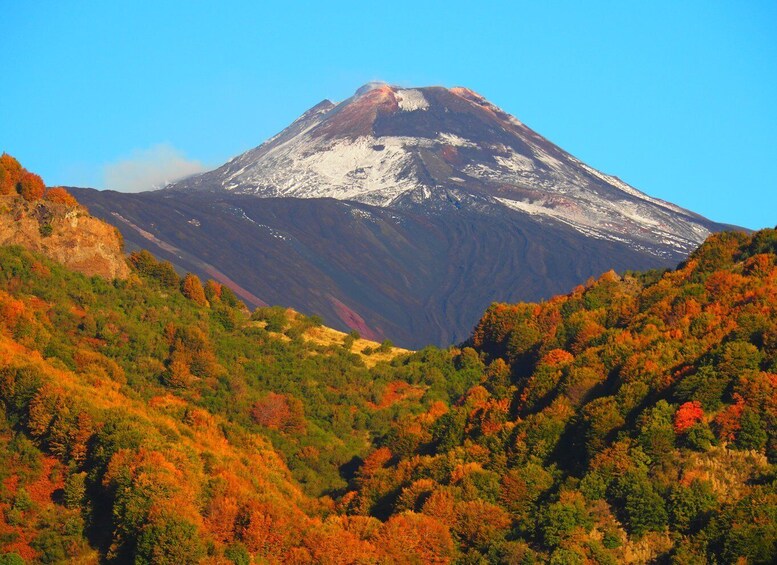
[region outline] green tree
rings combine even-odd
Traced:
[[[585,506],[584,498],[578,493],[566,493],[562,500],[551,504],[542,512],[539,521],[539,530],[547,547],[554,548],[575,529],[581,528],[587,533],[593,526],[593,521]]]
[[[762,420],[756,411],[746,408],[743,412],[740,421],[741,426],[736,435],[735,444],[737,448],[744,450],[763,450],[766,444],[768,437],[767,432]]]
[[[626,476],[623,487],[625,492],[624,508],[628,521],[630,532],[639,537],[650,531],[661,531],[667,526],[668,517],[664,500],[655,490],[647,478],[637,474],[632,473]]]
[[[63,497],[65,506],[71,509],[77,509],[81,508],[85,500],[86,494],[86,472],[80,472],[69,475],[65,480]]]
[[[708,481],[695,480],[688,486],[679,485],[673,489],[670,498],[670,510],[673,526],[678,530],[685,533],[697,531],[708,517],[707,514],[716,506],[717,500]]]
[[[181,565],[198,563],[205,555],[205,549],[194,525],[174,516],[168,515],[152,521],[145,525],[138,539],[135,560],[136,565]]]

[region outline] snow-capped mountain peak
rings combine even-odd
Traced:
[[[368,83],[348,99],[337,104],[325,100],[312,108],[276,136],[215,170],[171,185],[170,190],[220,190],[263,197],[336,198],[384,207],[417,208],[438,212],[473,207],[495,214],[527,214],[542,222],[562,223],[590,237],[617,241],[658,256],[683,255],[699,244],[710,232],[711,222],[682,208],[650,197],[613,176],[606,175],[577,160],[475,92],[462,87],[448,89],[440,87],[404,88],[381,83]]]

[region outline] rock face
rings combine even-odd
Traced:
[[[34,251],[40,252],[70,268],[90,276],[96,275],[109,279],[117,278],[124,279],[129,275],[129,269],[123,254],[123,244],[121,236],[114,227],[92,216],[81,206],[71,207],[43,200],[27,202],[17,196],[1,196],[0,201],[0,245],[18,245]]]

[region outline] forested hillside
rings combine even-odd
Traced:
[[[618,275],[611,272],[570,294],[539,304],[495,304],[484,314],[463,354],[483,373],[482,379],[426,426],[431,414],[399,422],[361,468],[342,502],[350,512],[395,518],[411,512],[433,517],[450,527],[462,561],[581,563],[591,562],[770,563],[777,561],[777,393],[777,230],[764,230],[751,236],[728,232],[713,236],[674,272]]]
[[[389,434],[394,421],[424,413],[435,403],[448,404],[480,379],[477,367],[458,366],[459,353],[431,349],[366,368],[372,357],[392,358],[390,343],[357,349],[354,334],[340,342],[321,346],[307,336],[316,332],[317,321],[275,307],[249,313],[225,287],[190,276],[180,280],[171,267],[142,252],[131,256],[134,273],[128,280],[111,282],[78,274],[18,247],[0,248],[0,394],[3,410],[0,458],[6,462],[0,469],[0,551],[50,563],[68,558],[180,563],[207,556],[248,560],[248,555],[292,562],[336,562],[344,556],[377,556],[403,545],[404,529],[365,518],[340,516],[336,502],[374,440]],[[445,527],[418,516],[416,531]],[[453,556],[453,543],[429,550]],[[337,545],[341,539],[351,540],[352,554]]]
[[[170,265],[145,252],[131,253],[129,277],[111,280],[74,272],[39,254],[12,245],[0,248],[0,562],[273,563],[465,563],[774,562],[777,558],[777,260],[777,230],[765,230],[750,236],[738,233],[715,234],[676,271],[604,275],[567,295],[537,304],[493,304],[462,347],[405,352],[320,328],[320,320],[275,307],[249,312],[227,287],[189,275],[181,278]]]

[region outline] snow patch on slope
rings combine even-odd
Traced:
[[[520,201],[504,198],[497,197],[496,200],[508,207],[512,209],[521,211],[531,215],[550,216],[549,210],[542,206],[530,202]]]
[[[429,107],[429,103],[426,99],[421,91],[412,89],[405,90],[397,90],[395,93],[395,97],[399,106],[402,111],[410,112],[418,110],[427,110]]]
[[[534,162],[530,159],[512,151],[509,157],[505,157],[497,155],[494,158],[497,164],[508,171],[518,173],[532,171],[535,169]]]
[[[687,253],[697,245],[696,240],[706,238],[710,232],[697,224],[681,225],[667,217],[656,217],[651,211],[648,205],[625,200],[613,203],[605,201],[589,201],[583,204],[569,200],[565,202],[557,198],[552,201],[530,201],[496,197],[497,201],[511,209],[538,217],[542,217],[563,223],[591,237],[625,243],[636,249],[650,252],[656,255],[668,255],[660,246],[669,247],[681,253]]]
[[[610,175],[605,174],[573,158],[575,162],[590,174],[610,185],[614,186],[626,193],[651,203],[671,210],[678,213],[685,213],[685,210],[675,204],[651,197],[622,181],[618,178]]]
[[[457,135],[450,133],[443,133],[441,132],[438,136],[438,140],[443,144],[452,146],[457,147],[470,147],[472,148],[477,147],[477,144],[467,139],[461,137]]]
[[[269,149],[261,159],[241,169],[239,185],[242,192],[252,192],[265,196],[278,196],[308,198],[329,197],[344,200],[355,200],[374,205],[386,206],[398,196],[417,187],[419,183],[411,173],[414,159],[405,146],[418,144],[418,139],[392,136],[327,139],[305,135]],[[223,186],[228,190],[235,188],[234,175],[230,175]],[[425,140],[426,145],[431,144],[433,140]]]

